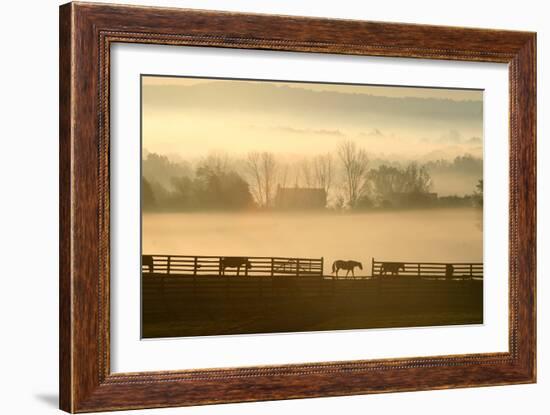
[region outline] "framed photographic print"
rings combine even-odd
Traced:
[[[142,75],[142,181],[141,185],[142,253],[142,338],[146,338],[401,327],[483,324],[483,247],[482,243],[483,169],[482,138],[483,132],[482,91],[477,90],[269,81]]]
[[[523,383],[536,380],[535,267],[536,38],[535,33],[97,4],[71,3],[60,7],[60,407],[68,413]]]

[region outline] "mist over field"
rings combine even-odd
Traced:
[[[330,275],[332,261],[339,259],[361,261],[364,268],[360,275],[370,275],[370,264],[372,256],[379,261],[442,262],[483,262],[483,244],[481,228],[481,214],[478,209],[465,208],[461,209],[433,209],[349,214],[297,213],[148,213],[143,215],[143,254],[203,255],[238,256],[324,257],[325,275]]]

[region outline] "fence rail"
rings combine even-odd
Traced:
[[[323,276],[324,258],[298,258],[274,257],[197,256],[167,255],[148,254],[142,256],[142,273],[147,274],[176,275],[207,276],[217,275],[254,276]]]
[[[427,262],[423,263],[411,262],[381,261],[376,261],[373,257],[371,271],[373,277],[381,277],[404,276],[418,277],[438,279],[483,279],[483,263],[435,263]]]

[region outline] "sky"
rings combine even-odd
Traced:
[[[483,91],[395,86],[354,85],[293,82],[142,76],[142,129],[144,150],[183,159],[193,159],[220,152],[240,156],[252,151],[269,151],[289,158],[336,152],[340,142],[352,140],[374,157],[398,161],[448,159],[467,153],[482,158],[483,120]]]

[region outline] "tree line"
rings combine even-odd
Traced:
[[[353,141],[343,141],[334,153],[320,154],[289,163],[270,152],[250,152],[242,159],[233,159],[223,153],[213,153],[194,164],[187,161],[173,162],[165,156],[150,153],[143,159],[142,192],[142,206],[144,210],[186,211],[193,210],[244,210],[249,209],[266,210],[275,208],[275,198],[279,188],[310,188],[323,189],[327,196],[327,209],[342,210],[353,210],[398,207],[402,208],[432,205],[436,203],[442,206],[464,206],[471,205],[482,206],[482,186],[473,190],[471,195],[435,199],[430,192],[433,184],[428,166],[413,162],[401,166],[382,164],[373,168],[367,152]]]

